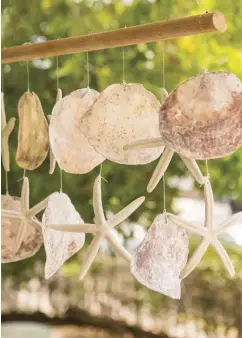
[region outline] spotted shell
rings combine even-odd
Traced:
[[[105,158],[96,152],[94,148],[89,143],[87,139],[82,132],[80,128],[80,123],[83,116],[92,105],[99,93],[91,89],[84,88],[86,89],[80,89],[73,92],[56,103],[53,109],[49,130],[50,143],[53,154],[61,169],[67,172],[75,174],[83,174],[90,171],[105,160]]]
[[[148,139],[160,137],[159,126],[159,120],[158,111],[160,106],[159,102],[153,94],[145,89],[142,84],[127,84],[114,84],[108,87],[103,91],[83,118],[82,123],[82,129],[89,141],[94,147],[96,151],[108,159],[115,162],[123,164],[146,164],[158,158],[163,150],[162,148],[144,149],[133,151],[124,151],[123,146],[132,142],[144,139]]]
[[[49,229],[46,225],[61,224],[82,224],[84,223],[82,219],[71,202],[70,198],[64,193],[56,192],[49,196],[49,197],[47,206],[43,214],[42,221],[42,228],[44,240],[44,245],[46,254],[45,273],[45,278],[47,279],[54,275],[61,266],[72,256],[83,247],[85,240],[85,234],[81,233],[75,233],[58,231]]]
[[[43,243],[43,240],[41,226],[39,229],[31,225],[27,226],[24,235],[23,240],[18,252],[14,251],[15,247],[16,239],[21,222],[21,219],[13,218],[9,216],[1,216],[2,225],[1,232],[2,237],[1,248],[1,255],[2,253],[1,262],[4,263],[8,263],[22,260],[32,256],[39,250]],[[9,210],[19,212],[21,212],[21,205],[20,198],[18,197],[7,195],[1,195],[1,204],[2,210]]]
[[[234,74],[222,72],[206,72],[195,77],[189,79],[178,86],[168,97],[160,110],[160,130],[165,144],[177,152],[184,156],[196,159],[209,159],[223,157],[237,150],[242,144],[242,83]]]

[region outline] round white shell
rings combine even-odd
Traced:
[[[96,100],[90,110],[87,112],[82,121],[82,129],[89,141],[94,147],[96,151],[108,159],[115,162],[123,164],[146,164],[158,158],[163,150],[162,148],[144,149],[124,151],[123,146],[132,142],[144,139],[150,139],[160,137],[159,126],[159,118],[158,111],[160,106],[159,102],[153,94],[145,89],[142,84],[113,84],[105,89]]]
[[[186,264],[189,251],[189,243],[188,236],[186,231],[176,226],[171,220],[167,219],[164,214],[162,214],[157,216],[148,231],[144,239],[138,248],[134,252],[131,259],[131,272],[140,283],[153,290],[161,293],[175,299],[180,299],[181,291],[179,275]]]
[[[50,142],[52,151],[57,162],[61,169],[67,172],[77,174],[83,174],[90,171],[105,160],[105,158],[96,152],[94,148],[89,143],[87,139],[82,132],[80,126],[81,119],[86,112],[92,105],[95,99],[98,97],[99,93],[91,89],[80,89],[73,92],[56,103],[53,109],[49,130]]]
[[[21,219],[14,218],[3,216],[1,218],[2,223],[1,234],[2,238],[1,243],[1,263],[8,263],[22,260],[32,256],[39,250],[43,243],[43,239],[41,229],[41,227],[38,228],[31,225],[29,225],[26,227],[22,243],[17,253],[13,250],[15,249],[16,239],[19,229],[21,223]],[[20,198],[18,197],[7,195],[1,195],[1,205],[2,209],[7,210],[15,211],[21,213],[21,205]]]
[[[81,217],[72,204],[70,198],[64,193],[55,192],[49,197],[47,206],[42,218],[42,228],[44,240],[44,245],[46,253],[45,278],[47,279],[54,275],[59,268],[72,256],[83,247],[85,240],[85,234],[80,234],[69,232],[65,232],[48,229],[46,225],[65,224],[82,224],[84,223]]]
[[[242,144],[242,83],[233,73],[217,72],[213,73],[205,72],[182,83],[169,95],[160,111],[160,130],[163,138],[166,145],[182,155],[188,157],[195,159],[207,159],[223,157],[237,150]]]

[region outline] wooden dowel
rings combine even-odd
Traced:
[[[47,42],[18,46],[2,49],[2,63],[5,64],[30,60],[36,58],[51,57],[59,55],[64,55],[97,50],[138,44],[178,38],[188,36],[218,31],[222,32],[227,29],[226,21],[223,13],[219,12],[210,13],[180,18],[171,19],[164,21],[143,25],[136,26],[82,36],[47,41]]]

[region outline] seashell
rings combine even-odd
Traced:
[[[131,259],[131,272],[140,283],[153,290],[175,299],[180,299],[181,291],[180,285],[181,281],[179,277],[181,272],[186,264],[189,251],[189,239],[186,231],[176,226],[171,220],[167,218],[165,214],[160,214],[155,219],[142,242],[134,252]]]
[[[242,144],[242,83],[234,74],[223,72],[206,72],[195,77],[189,79],[178,86],[168,97],[160,110],[160,130],[165,144],[180,154],[187,157],[195,159],[209,159],[223,157],[237,150]]]
[[[16,241],[22,221],[20,217],[19,218],[8,216],[3,216],[3,214],[1,218],[2,224],[2,228],[1,232],[2,236],[1,249],[2,256],[1,261],[3,263],[8,263],[22,260],[32,256],[38,251],[43,243],[43,239],[41,229],[41,227],[35,227],[31,224],[27,225],[24,232],[22,243],[18,251],[16,253]],[[12,196],[8,195],[2,195],[1,206],[3,210],[17,212],[20,216],[21,212],[21,201],[19,197]]]
[[[142,84],[127,84],[114,84],[108,87],[103,91],[83,118],[82,123],[82,128],[83,132],[87,137],[89,141],[94,147],[96,151],[108,159],[115,162],[123,164],[146,164],[158,158],[162,152],[164,148],[142,149],[135,151],[124,150],[123,148],[126,144],[143,139],[148,139],[160,137],[159,126],[159,120],[158,111],[160,106],[159,102],[153,94],[145,89]]]
[[[67,232],[52,230],[47,227],[48,225],[59,224],[82,224],[84,223],[81,217],[72,204],[70,198],[64,193],[55,192],[49,197],[47,206],[42,217],[42,228],[44,240],[44,245],[46,253],[45,278],[47,279],[54,275],[59,268],[73,255],[83,247],[85,240],[85,234],[81,233],[81,234],[71,232]]]
[[[19,124],[18,139],[18,144],[16,156],[16,161],[19,166],[24,169],[33,170],[40,166],[43,162],[47,156],[49,148],[48,125],[46,118],[42,109],[41,103],[37,95],[33,92],[25,92],[20,99],[18,105]]]
[[[87,88],[83,89],[80,89],[73,92],[56,103],[53,109],[51,121],[49,129],[50,141],[52,151],[57,162],[61,169],[67,172],[77,174],[83,174],[88,172],[98,165],[102,163],[105,159],[102,155],[98,154],[88,140],[81,130],[80,126],[82,118],[86,112],[92,105],[99,93],[94,90]]]

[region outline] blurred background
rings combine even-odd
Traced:
[[[60,271],[48,281],[44,280],[45,253],[43,248],[33,257],[20,262],[2,265],[2,338],[34,337],[38,338],[125,337],[175,337],[193,338],[198,337],[242,337],[242,224],[236,224],[222,239],[236,268],[236,277],[230,280],[213,250],[208,251],[199,266],[182,284],[182,300],[174,300],[151,291],[139,284],[130,273],[128,265],[114,256],[105,242],[94,264],[83,281],[78,281],[79,268],[87,246],[66,263]],[[25,43],[34,43],[54,39],[97,32],[158,21],[163,19],[202,13],[206,11],[221,10],[227,18],[228,30],[222,34],[213,34],[190,37],[172,41],[144,44],[124,48],[125,81],[141,83],[160,99],[164,80],[168,92],[184,80],[206,70],[212,71],[223,70],[232,72],[242,79],[242,58],[241,39],[242,25],[241,0],[185,0],[118,0],[2,0],[2,48]],[[103,202],[107,217],[120,210],[132,200],[146,193],[147,183],[156,165],[156,161],[146,166],[125,166],[105,161],[102,167],[102,175],[107,182],[102,182]],[[216,200],[215,222],[223,221],[233,213],[242,210],[242,148],[227,158],[207,161]],[[174,156],[166,174],[166,210],[178,213],[196,224],[202,224],[204,213],[203,190],[193,181],[179,157]],[[141,241],[155,217],[163,211],[163,200],[162,183],[147,197],[145,203],[119,229],[124,244],[131,252]],[[101,91],[111,84],[123,82],[122,48],[116,48],[89,53],[90,83],[92,88]],[[46,115],[51,113],[55,100],[57,85],[57,57],[29,61],[30,87],[39,97]],[[73,175],[63,172],[63,191],[70,196],[72,202],[85,221],[90,223],[93,219],[92,200],[93,181],[101,169],[98,167],[87,175]],[[6,65],[2,66],[2,88],[4,92],[7,117],[17,116],[17,103],[23,92],[27,90],[27,62]],[[59,86],[65,96],[75,89],[87,87],[87,55],[85,53],[58,57]],[[60,172],[57,166],[53,175],[48,175],[49,165],[48,158],[39,169],[26,173],[30,181],[30,202],[32,206],[50,194],[60,189]],[[14,196],[20,196],[23,172],[15,163],[18,123],[10,138],[11,160],[11,171],[9,175],[9,193]],[[199,239],[192,238],[190,242],[191,252],[199,243]],[[2,194],[5,194],[5,174],[2,167]],[[165,50],[165,75],[162,70],[162,59]],[[202,171],[206,173],[204,161],[198,161]]]

